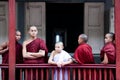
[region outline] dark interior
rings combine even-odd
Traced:
[[[84,23],[83,25],[84,19],[84,4],[82,3],[46,3],[46,38],[47,46],[50,53],[54,48],[55,40],[55,36],[56,34],[60,34],[62,37],[64,44],[64,49],[68,52],[73,53],[75,50],[78,44],[77,39],[78,41],[78,35],[82,33],[83,33],[84,29],[83,31]]]

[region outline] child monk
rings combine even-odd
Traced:
[[[63,49],[64,47],[62,42],[57,42],[55,45],[55,50],[53,50],[49,58],[48,63],[50,64],[57,65],[59,67],[65,66],[65,65],[73,63],[72,62],[72,61],[71,57],[68,52],[67,52],[64,50]],[[60,80],[64,80],[62,79],[67,80],[68,80],[67,68],[66,70],[65,68],[64,77],[62,77],[62,69],[60,68],[59,76],[58,76],[58,73],[56,69],[54,75],[54,80],[58,80],[58,78],[59,77],[59,79]]]

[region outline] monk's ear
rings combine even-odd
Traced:
[[[61,47],[64,49],[64,46]]]
[[[27,33],[30,33],[30,30],[28,30]]]
[[[37,33],[38,35],[38,31],[37,29]]]

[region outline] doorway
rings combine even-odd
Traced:
[[[60,35],[60,40],[63,41],[64,45],[64,48],[67,52],[72,53],[73,53],[76,48],[78,44],[78,35],[82,33],[83,33],[84,25],[84,3],[46,3],[46,38],[47,46],[50,53],[54,48],[54,45],[56,41],[56,36]]]

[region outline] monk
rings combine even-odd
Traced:
[[[55,45],[55,50],[52,51],[48,61],[49,64],[57,65],[59,68],[59,70],[55,69],[54,76],[54,80],[58,80],[58,76],[59,78],[59,80],[64,80],[62,79],[67,80],[68,80],[68,70],[66,67],[64,71],[61,67],[63,67],[64,66],[72,63],[72,60],[70,54],[64,50],[64,47],[63,42],[56,42]],[[64,78],[63,75],[63,70],[64,72]],[[59,75],[58,73],[59,71]]]
[[[101,63],[104,64],[115,64],[116,62],[116,54],[114,40],[115,42],[115,34],[111,32],[109,34],[108,32],[105,36],[105,44],[101,50],[100,56],[101,60]],[[114,69],[111,74],[110,80],[116,80],[115,77],[115,73],[116,73]],[[103,74],[103,76],[104,76],[104,75]]]
[[[80,35],[79,35],[78,39],[78,43],[79,45],[75,51],[74,53],[74,57],[76,61],[80,64],[91,64],[95,63],[94,60],[93,53],[92,55],[92,50],[91,46],[87,44],[88,39],[87,35],[83,34],[82,34]]]
[[[100,57],[102,62],[100,63],[107,64],[115,64],[116,54],[114,41],[115,39],[114,33],[107,33],[105,36],[105,44],[101,50]]]
[[[92,53],[92,49],[90,45],[88,43],[87,45],[88,38],[86,34],[80,34],[78,38],[78,43],[79,45],[75,51],[73,57],[74,55],[75,62],[77,62],[79,64],[94,64],[95,62],[94,63],[94,58]],[[92,70],[92,75],[89,75],[89,71],[87,69],[86,72],[86,80],[89,80],[89,76],[92,76],[91,79],[91,80],[95,80],[93,78],[93,71]],[[84,71],[80,71],[82,72],[81,75],[81,80],[85,80],[83,78],[83,75]]]
[[[23,53],[24,63],[27,64],[38,64],[47,63],[48,60],[47,59],[48,50],[46,45],[44,41],[44,40],[41,39],[37,37],[38,31],[37,27],[36,26],[32,26],[28,28],[30,29],[28,31],[29,35],[29,39],[24,41],[23,44]],[[37,76],[36,78],[37,73],[36,75],[36,70],[33,71],[34,76],[33,77],[32,79],[31,77],[32,75],[30,69],[29,71],[28,69],[27,74],[29,74],[24,76],[28,79],[26,80],[36,80]],[[38,72],[39,78],[38,76],[39,79],[37,80],[41,80],[40,77],[41,79],[40,75],[40,71]],[[26,77],[27,76],[29,77]]]
[[[20,64],[23,63],[22,49],[22,45],[17,41],[21,39],[21,32],[20,31],[16,31],[16,37],[15,35],[16,39],[16,64]],[[2,64],[8,64],[9,51],[9,47],[7,46],[9,46],[9,42],[4,42],[4,43],[0,45],[0,53],[2,56]],[[8,69],[2,69],[2,80],[6,80],[10,79],[9,78],[8,73]],[[18,69],[16,69],[16,80],[20,80],[19,76],[20,78],[20,70]],[[4,79],[3,79],[3,75],[4,75]]]

